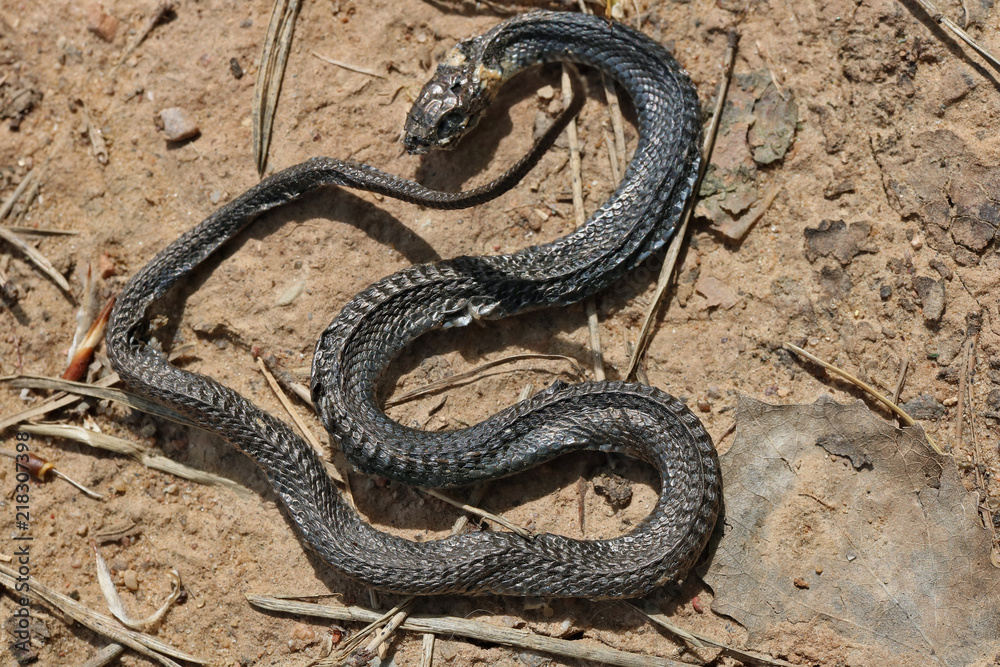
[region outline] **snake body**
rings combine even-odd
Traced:
[[[413,430],[386,417],[377,394],[380,378],[401,349],[429,330],[576,302],[605,288],[668,241],[692,188],[698,163],[699,106],[687,76],[659,44],[622,24],[576,13],[535,12],[516,17],[455,47],[422,92],[408,118],[406,144],[413,153],[449,143],[470,128],[503,82],[525,67],[552,61],[573,61],[605,71],[632,97],[638,120],[639,144],[618,189],[583,226],[558,240],[507,255],[458,258],[409,268],[378,281],[351,300],[320,337],[313,362],[312,395],[325,425],[355,466],[405,483],[423,486],[453,486],[515,473],[572,450],[589,449],[623,453],[649,462],[661,473],[661,489],[655,509],[629,533],[613,539],[586,541],[546,533],[527,539],[505,532],[472,532],[426,542],[414,542],[383,533],[363,521],[330,480],[318,455],[285,424],[209,377],[174,368],[146,339],[148,307],[260,214],[327,184],[365,189],[431,207],[448,208],[481,202],[512,186],[534,160],[525,160],[491,185],[466,193],[439,193],[364,165],[325,158],[313,159],[266,178],[172,243],[130,280],[118,299],[109,324],[107,347],[113,367],[132,390],[179,411],[199,425],[224,437],[260,466],[305,541],[326,562],[351,577],[378,588],[409,594],[498,594],[601,598],[636,597],[664,582],[683,577],[703,550],[719,511],[721,483],[715,448],[697,418],[678,400],[652,387],[620,382],[558,383],[474,426],[446,433]]]

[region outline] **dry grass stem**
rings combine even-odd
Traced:
[[[33,599],[56,609],[94,632],[126,646],[167,667],[181,667],[172,658],[198,664],[208,664],[209,661],[181,651],[149,635],[120,627],[115,619],[93,611],[68,597],[56,592],[33,577],[31,586],[26,594]],[[0,564],[0,582],[13,589],[17,581],[17,572]]]
[[[121,644],[115,643],[107,645],[82,664],[81,667],[105,667],[113,662],[124,652],[125,648]]]
[[[255,84],[252,114],[253,144],[254,159],[259,174],[263,175],[266,165],[274,116],[290,49],[295,22],[301,5],[301,0],[275,0],[260,60],[257,79]]]
[[[47,275],[65,292],[70,293],[70,286],[66,280],[43,254],[31,245],[22,240],[17,234],[9,231],[4,227],[0,227],[0,238],[16,248],[41,270]]]
[[[728,44],[724,60],[724,71],[711,121],[705,136],[702,152],[702,157],[697,178],[681,218],[680,224],[668,249],[667,254],[660,272],[654,294],[646,311],[628,368],[623,379],[628,380],[634,375],[651,337],[653,323],[663,297],[672,278],[681,247],[684,241],[688,224],[694,209],[694,202],[700,184],[709,164],[732,72],[738,41],[738,33],[731,31],[728,37]]]
[[[954,34],[974,50],[982,57],[989,62],[994,69],[1000,71],[1000,61],[987,50],[977,42],[964,30],[955,23],[946,17],[928,0],[916,0],[930,16],[933,20],[949,29]]]
[[[506,646],[542,652],[553,655],[625,667],[683,667],[684,663],[656,656],[636,654],[600,646],[589,645],[582,642],[536,635],[529,631],[509,628],[482,622],[447,616],[415,614],[410,616],[402,625],[403,629],[420,633],[433,633],[439,635],[453,635]],[[353,622],[370,622],[381,617],[379,613],[359,607],[338,607],[308,603],[287,601],[265,596],[248,595],[247,599],[252,604],[266,610]]]
[[[70,287],[65,278],[58,272],[47,258],[33,246],[29,244],[8,227],[0,226],[0,238],[17,249],[47,275],[65,292],[69,293]],[[40,174],[45,165],[40,168],[34,168],[28,172],[14,191],[0,206],[0,221],[7,217],[16,202],[35,179],[40,178]]]
[[[52,396],[41,404],[14,414],[9,417],[0,420],[0,433],[14,425],[44,416],[54,411],[80,401],[80,395],[68,395],[63,392]],[[90,386],[101,387],[108,387],[119,382],[118,374],[111,374],[95,382]],[[0,381],[11,381],[19,376],[0,377]]]
[[[146,631],[157,625],[162,619],[168,609],[179,597],[182,589],[182,585],[179,573],[175,570],[170,570],[171,580],[171,592],[161,607],[148,617],[141,619],[134,619],[128,614],[113,582],[111,573],[97,547],[96,542],[92,542],[92,547],[95,555],[97,575],[100,588],[110,611],[114,617],[127,627],[139,631]]]
[[[647,613],[634,604],[628,603],[631,607],[651,621],[696,648],[702,648],[707,645],[720,649],[727,656],[743,661],[748,661],[755,664],[774,665],[781,667],[794,667],[791,663],[756,652],[737,648],[717,641],[699,633],[682,628],[676,625],[665,615],[656,613],[652,614]]]
[[[576,226],[580,227],[587,222],[583,199],[582,180],[582,168],[576,118],[569,121],[566,129],[570,155],[570,169],[573,207]],[[590,335],[592,361],[595,379],[604,380],[603,358],[601,350],[599,325],[594,297],[590,297],[585,300],[585,307]],[[561,82],[563,107],[568,108],[572,102],[572,76],[578,76],[575,72],[571,73],[571,66],[564,63]]]
[[[784,343],[785,348],[815,363],[853,384],[871,395],[884,405],[908,425],[917,427],[917,422],[888,398],[869,385],[853,375],[837,367],[822,360],[801,348],[790,343]],[[924,433],[927,442],[938,455],[947,455],[928,434]]]
[[[585,310],[587,314],[594,379],[598,381],[604,381],[606,377],[600,333],[598,316],[595,297],[590,297],[585,302]]]
[[[277,397],[304,437],[316,451],[322,455],[325,454],[323,447],[316,437],[296,412],[290,401],[266,366],[261,358],[257,356],[256,361],[259,369],[266,379],[275,396]]]
[[[18,388],[46,389],[73,393],[78,395],[116,401],[138,410],[162,417],[183,425],[196,426],[187,417],[176,411],[149,400],[121,390],[108,388],[94,384],[88,384],[40,376],[24,375],[7,378],[0,378],[7,381],[11,387]]]
[[[58,424],[23,424],[19,430],[42,436],[62,438],[89,445],[96,448],[132,457],[145,467],[208,486],[227,488],[245,499],[253,495],[249,490],[227,478],[190,467],[168,458],[151,454],[128,440],[86,429],[78,426]]]
[[[624,133],[624,122],[620,106],[619,98],[612,79],[606,75],[602,75],[603,86],[615,140],[614,145],[617,162],[617,172],[619,176],[613,176],[616,186],[620,180],[620,175],[624,175],[627,161],[627,148]]]
[[[388,399],[384,404],[388,407],[398,405],[423,396],[479,379],[483,376],[484,372],[494,367],[518,361],[537,359],[566,361],[572,365],[574,369],[578,370],[577,361],[569,357],[562,355],[528,353],[507,356],[499,359],[483,363],[470,370],[431,382],[421,387]]]
[[[310,53],[316,58],[324,62],[341,68],[353,72],[381,79],[388,79],[385,75],[380,74],[371,70],[333,59],[322,55],[314,51]]]
[[[270,387],[307,441],[320,456],[327,473],[338,483],[343,485],[349,498],[353,496],[349,481],[334,465],[327,460],[325,450],[310,428],[304,422],[295,410],[287,396],[267,367],[261,357],[257,357],[256,361],[260,370],[265,377]],[[307,404],[315,410],[315,407],[310,400]]]
[[[756,49],[758,54],[764,62],[770,76],[772,82],[779,95],[783,100],[787,100],[786,94],[782,86],[781,80],[777,72],[768,50],[762,46],[759,40],[755,40]]]
[[[497,515],[485,511],[454,499],[434,489],[423,487],[419,487],[423,492],[464,511],[490,521],[492,521],[527,539],[531,539],[532,535],[530,532]]]

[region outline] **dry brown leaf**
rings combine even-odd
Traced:
[[[722,458],[725,494],[725,530],[704,577],[716,593],[712,609],[735,619],[747,627],[752,648],[769,639],[781,643],[786,632],[799,638],[810,631],[835,632],[851,650],[851,664],[966,665],[996,656],[1000,648],[1000,572],[989,564],[990,537],[979,523],[976,497],[964,489],[953,461],[933,455],[920,428],[897,429],[872,414],[861,401],[843,406],[824,396],[812,405],[773,406],[741,396],[736,416],[737,434],[732,448]]]

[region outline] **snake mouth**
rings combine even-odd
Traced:
[[[430,151],[430,147],[427,143],[423,142],[409,134],[404,136],[403,142],[406,152],[411,155],[425,155]]]

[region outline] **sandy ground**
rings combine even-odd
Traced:
[[[745,77],[774,75],[798,113],[787,153],[772,160],[742,154],[755,142],[737,122],[720,139],[718,172],[740,203],[728,205],[738,217],[771,192],[774,203],[740,242],[724,238],[700,216],[682,260],[678,288],[659,321],[646,364],[650,382],[690,402],[723,452],[730,446],[737,392],[776,402],[811,402],[823,392],[845,401],[860,394],[780,350],[784,341],[798,343],[891,394],[903,359],[910,360],[900,402],[921,398],[925,429],[951,448],[974,486],[971,426],[957,440],[959,383],[971,348],[978,352],[971,391],[986,491],[996,497],[997,439],[1000,381],[997,293],[1000,193],[997,73],[946,34],[914,2],[826,0],[786,3],[637,0],[645,31],[669,47],[691,74],[707,110],[717,91],[727,30],[736,25],[743,35],[735,72]],[[100,275],[99,295],[108,298],[158,250],[258,179],[251,155],[250,108],[270,3],[223,0],[183,1],[117,69],[114,65],[155,8],[152,1],[112,0],[97,4],[0,0],[0,182],[5,200],[33,167],[48,166],[31,207],[14,206],[8,225],[79,232],[74,236],[25,235],[70,283],[67,295],[8,245],[0,243],[0,267],[21,289],[18,305],[0,310],[0,374],[60,375],[65,365],[88,264]],[[65,423],[87,423],[197,468],[224,475],[253,491],[247,495],[196,485],[66,441],[34,437],[30,446],[66,473],[108,496],[99,503],[58,482],[31,486],[31,576],[94,609],[102,609],[90,539],[134,525],[133,535],[100,546],[134,614],[150,613],[168,592],[171,568],[182,574],[187,595],[163,622],[157,636],[216,665],[305,665],[341,632],[332,623],[254,610],[246,593],[332,594],[344,601],[387,608],[398,601],[345,579],[305,551],[259,472],[217,438],[100,403],[58,415]],[[427,211],[364,194],[327,191],[264,217],[158,310],[175,327],[173,345],[197,344],[184,365],[217,378],[284,418],[250,354],[254,345],[295,375],[305,375],[318,333],[349,298],[376,279],[414,263],[457,255],[506,252],[556,238],[573,224],[566,148],[558,145],[520,187],[489,205],[462,212]],[[513,82],[477,133],[453,154],[414,158],[397,141],[408,105],[446,47],[499,21],[495,11],[469,3],[321,1],[303,3],[273,132],[270,171],[319,155],[351,158],[445,189],[484,183],[528,149],[537,117],[548,117],[559,94],[558,70],[533,72]],[[540,530],[592,537],[616,535],[643,516],[655,498],[653,472],[629,461],[612,462],[636,490],[632,503],[620,512],[593,491],[593,480],[609,463],[602,455],[567,458],[491,487],[484,506]],[[582,305],[429,336],[402,356],[396,393],[509,354],[525,352],[567,355],[589,369],[589,337]],[[619,603],[445,598],[420,601],[419,611],[444,612],[664,657],[697,657]],[[513,402],[524,386],[587,377],[562,361],[523,362],[473,384],[391,408],[394,417],[435,430],[472,423]],[[356,502],[371,522],[398,534],[428,538],[445,534],[460,513],[412,490],[351,473]],[[655,262],[596,299],[609,377],[620,377],[655,282]],[[590,77],[591,94],[580,120],[586,205],[592,211],[613,188],[605,142],[610,126],[597,78]],[[648,601],[680,623],[738,644],[746,637],[737,624],[710,611],[711,591],[696,581],[657,592]],[[778,628],[763,650],[800,664],[842,665],[846,642],[819,626]],[[38,607],[50,639],[35,649],[42,665],[80,665],[107,640]],[[442,637],[434,657],[445,664],[543,664],[542,657]],[[943,3],[941,9],[998,53],[998,13],[990,0]],[[168,143],[154,118],[170,106],[182,108],[201,129],[193,140]],[[15,535],[14,465],[3,463],[3,534]],[[40,401],[40,393],[2,389],[0,415],[12,414]],[[388,653],[400,665],[419,661],[420,636],[400,635]],[[376,77],[327,65],[315,53],[375,71]],[[750,100],[759,93],[746,77],[734,89]],[[578,519],[579,476],[585,480],[583,530]],[[107,158],[96,155],[91,137],[101,133]],[[155,664],[128,652],[120,665]],[[288,306],[277,305],[297,285],[303,290]],[[0,614],[7,620],[15,605],[5,596]],[[637,4],[629,2],[625,20],[635,22]]]

